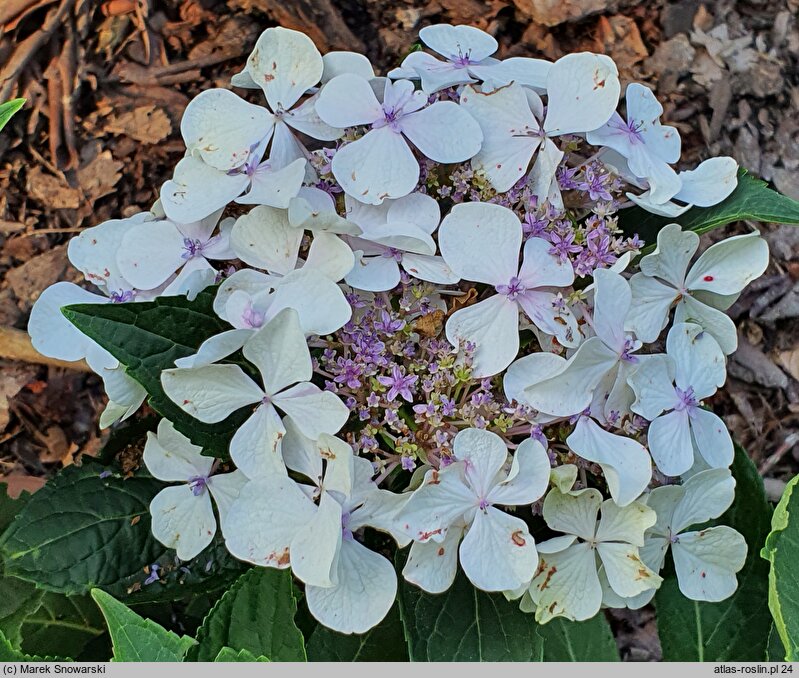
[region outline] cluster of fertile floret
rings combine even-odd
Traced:
[[[107,425],[136,411],[147,394],[111,355],[67,323],[58,310],[66,304],[140,302],[168,295],[194,295],[215,284],[214,311],[230,326],[161,374],[163,390],[186,414],[211,425],[246,407],[247,418],[229,442],[233,471],[225,474],[165,418],[147,442],[143,459],[152,475],[170,483],[151,503],[153,534],[186,561],[210,545],[218,523],[230,554],[259,566],[289,568],[304,585],[309,610],[323,624],[346,633],[365,631],[382,620],[394,601],[398,581],[393,564],[375,549],[372,528],[411,548],[401,576],[430,593],[447,590],[460,568],[476,587],[514,597],[542,623],[557,616],[584,621],[606,606],[640,607],[653,597],[670,546],[682,592],[694,600],[718,601],[732,594],[747,551],[742,535],[723,525],[692,532],[689,527],[720,516],[734,500],[733,445],[723,422],[702,405],[726,381],[725,357],[736,348],[736,330],[723,310],[767,267],[767,246],[755,232],[712,245],[691,265],[700,238],[674,224],[661,229],[653,250],[628,271],[645,243],[620,231],[618,213],[633,203],[658,215],[676,217],[691,207],[718,204],[736,187],[737,164],[730,158],[710,158],[692,171],[675,172],[681,144],[676,129],[659,124],[662,108],[647,87],[633,83],[626,88],[626,119],[617,114],[621,85],[612,59],[591,53],[570,54],[553,63],[532,58],[495,59],[495,38],[473,27],[438,25],[420,31],[426,51],[414,51],[386,77],[376,77],[366,57],[345,51],[321,55],[306,35],[281,28],[266,29],[233,86],[262,91],[267,105],[252,103],[226,89],[205,90],[188,105],[180,128],[188,150],[151,211],[89,228],[71,241],[68,256],[100,293],[60,282],[46,291],[33,310],[29,330],[39,351],[68,360],[84,359],[104,378],[110,402],[101,423]]]

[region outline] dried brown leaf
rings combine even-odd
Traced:
[[[108,120],[105,124],[105,130],[111,134],[124,135],[146,144],[155,144],[166,138],[172,132],[172,126],[169,118],[164,111],[152,105],[138,107],[131,111],[124,112]]]

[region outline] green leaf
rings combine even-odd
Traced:
[[[782,195],[768,187],[766,182],[753,177],[744,170],[739,170],[737,187],[729,197],[717,205],[706,208],[693,207],[681,216],[674,218],[661,217],[650,213],[637,206],[622,210],[619,215],[619,223],[623,231],[628,235],[636,233],[647,243],[646,251],[653,249],[659,232],[667,223],[678,223],[686,230],[691,230],[700,234],[732,222],[748,220],[770,223],[799,224],[799,202]]]
[[[8,488],[7,483],[0,483],[0,531],[4,531],[19,513],[32,496],[29,492],[23,491],[16,499],[12,499],[7,492]]]
[[[364,634],[356,634],[346,635],[338,633],[320,624],[315,629],[309,639],[307,647],[308,660],[316,662],[324,661],[347,662],[357,661],[362,662],[407,662],[409,659],[407,647],[404,641],[403,628],[399,613],[399,606],[395,604],[381,623]]]
[[[21,649],[26,652],[39,654],[78,657],[87,645],[105,633],[102,617],[96,606],[88,596],[67,596],[51,593],[45,593],[38,608],[26,616],[21,630],[22,640]],[[23,583],[16,579],[18,584]]]
[[[36,589],[33,584],[8,576],[0,578],[0,631],[14,648],[19,649],[22,643],[22,627],[27,617],[36,611],[41,604],[44,593]]]
[[[142,477],[134,477],[124,480],[119,476],[99,477],[103,467],[90,463],[80,467],[68,467],[35,494],[0,539],[0,553],[4,559],[6,573],[35,584],[42,589],[69,594],[84,593],[94,587],[102,587],[122,591],[135,580],[141,579],[142,564],[154,562],[165,550],[151,535],[148,508],[150,500],[164,486],[158,480]]]
[[[487,593],[475,588],[460,571],[452,587],[442,594],[430,594],[400,579],[399,588],[400,613],[405,629],[410,659],[416,661],[542,661],[544,648],[543,640],[536,632],[537,627],[532,616],[520,611],[518,601],[507,601],[501,593]]]
[[[4,128],[14,114],[20,110],[27,100],[23,98],[19,98],[0,104],[0,131]]]
[[[175,560],[175,552],[159,543],[151,534],[149,504],[153,497],[165,487],[164,483],[142,474],[125,479],[118,474],[100,477],[107,469],[94,462],[68,467],[49,482],[30,499],[0,539],[0,555],[4,560],[6,574],[35,584],[37,588],[67,594],[83,594],[96,586],[130,602],[177,599],[189,593],[210,591],[225,587],[243,571],[243,564],[230,557],[220,537],[191,561],[182,563]],[[147,575],[145,568],[154,563],[160,564],[159,581],[144,586]]]
[[[231,437],[250,414],[246,408],[235,412],[222,422],[209,424],[198,421],[181,410],[163,391],[160,380],[163,370],[175,367],[175,360],[195,353],[205,339],[231,328],[213,313],[212,305],[215,292],[214,288],[202,292],[191,303],[184,296],[162,297],[150,302],[135,303],[72,305],[64,308],[63,313],[75,326],[107,350],[125,366],[128,374],[142,385],[150,396],[148,401],[152,408],[170,421],[196,444],[204,448],[204,453],[224,458]]]
[[[181,662],[188,649],[197,642],[186,636],[179,636],[148,619],[143,618],[122,603],[100,589],[92,589],[91,594],[105,618],[113,645],[113,661],[120,662]]]
[[[772,624],[769,635],[766,656],[766,661],[773,662],[780,662],[785,661],[786,655],[785,648],[782,642],[774,624]]]
[[[43,593],[37,590],[34,585],[9,576],[1,576],[0,581],[0,631],[15,649],[19,649],[22,641],[22,635],[21,630],[24,619],[40,605]],[[9,497],[7,491],[7,484],[0,482],[0,530],[5,530],[25,505],[32,495],[24,491],[16,500]]]
[[[748,546],[748,554],[744,567],[738,574],[738,588],[730,598],[718,603],[706,603],[689,600],[680,593],[674,573],[666,577],[655,597],[659,631],[664,661],[698,661],[717,662],[740,661],[763,661],[772,619],[768,609],[768,566],[758,555],[769,531],[771,512],[758,471],[743,449],[737,446],[731,472],[736,479],[735,502],[716,523],[731,526],[743,535]]]
[[[546,624],[539,626],[538,631],[544,642],[544,661],[553,662],[620,662],[619,654],[610,625],[604,615],[600,613],[592,619],[582,622],[573,622],[560,618],[554,619]]]
[[[256,656],[247,650],[236,651],[228,647],[223,647],[219,652],[213,662],[269,662],[269,659],[263,656]]]
[[[799,484],[799,476],[795,476],[788,484],[773,514],[770,533],[760,555],[770,562],[769,575],[768,602],[774,621],[774,626],[785,649],[785,661],[799,661],[799,569],[796,565],[799,561]]]
[[[225,646],[237,650],[247,650],[254,655],[267,657],[271,661],[306,661],[303,636],[294,622],[297,606],[290,573],[286,570],[278,570],[271,568],[252,568],[239,578],[217,603],[205,619],[197,634],[198,646],[188,655],[191,661],[213,661]]]
[[[0,632],[0,662],[65,662],[72,661],[68,658],[63,658],[59,657],[31,655],[14,648],[2,632]]]

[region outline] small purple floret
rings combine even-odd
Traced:
[[[150,573],[143,583],[146,585],[152,584],[160,579],[158,573],[160,567],[157,563],[153,563],[150,567]]]
[[[418,376],[414,375],[406,375],[403,368],[396,364],[392,368],[392,376],[381,376],[377,377],[378,382],[384,386],[390,387],[385,399],[391,402],[395,401],[398,395],[408,402],[413,402],[413,396],[410,388],[418,381]]]
[[[514,301],[521,295],[522,295],[526,292],[526,288],[518,277],[513,276],[506,285],[497,285],[495,289],[500,294],[508,297],[509,300]]]
[[[120,290],[120,291],[111,292],[110,299],[112,303],[122,303],[132,301],[135,295],[135,293],[131,290]]]
[[[207,484],[208,480],[208,476],[195,476],[190,478],[188,482],[189,486],[192,490],[193,496],[200,496],[205,491]]]
[[[638,347],[633,339],[628,336],[625,340],[624,346],[620,357],[623,360],[630,363],[638,363],[638,357],[632,354]]]
[[[685,391],[675,386],[675,391],[679,399],[678,403],[674,410],[681,411],[685,410],[690,413],[698,407],[698,402],[695,396],[693,388],[689,386]]]

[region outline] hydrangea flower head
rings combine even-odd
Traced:
[[[737,163],[716,157],[678,173],[680,139],[650,89],[634,82],[627,87],[624,117],[617,110],[622,85],[612,59],[593,53],[567,54],[553,63],[521,56],[503,59],[496,38],[474,27],[438,24],[419,31],[425,51],[413,51],[383,79],[364,56],[347,51],[321,55],[309,37],[281,26],[265,30],[231,86],[251,89],[247,99],[221,86],[201,93],[188,104],[180,124],[186,150],[151,209],[85,229],[68,244],[69,259],[93,289],[61,281],[44,291],[32,310],[29,329],[34,347],[48,356],[86,363],[103,378],[109,401],[101,426],[133,415],[149,393],[151,408],[168,415],[147,439],[143,460],[152,476],[166,484],[150,503],[153,535],[185,561],[209,548],[219,527],[229,554],[251,566],[290,569],[313,618],[341,634],[362,634],[379,624],[393,606],[400,586],[416,586],[433,595],[450,589],[460,568],[476,589],[502,593],[543,624],[557,617],[585,621],[607,607],[640,607],[653,598],[669,548],[680,589],[688,598],[709,602],[732,596],[747,550],[743,537],[726,525],[695,526],[722,515],[733,501],[732,442],[722,420],[705,407],[726,377],[726,358],[736,347],[736,327],[724,312],[768,264],[768,247],[756,232],[712,244],[691,264],[700,236],[671,223],[650,244],[622,227],[629,208],[677,218],[692,206],[713,206],[737,187]],[[107,316],[84,336],[61,310],[72,304],[85,305],[79,316]],[[116,317],[130,318],[135,338],[103,335]],[[170,359],[156,380],[142,377],[144,358]],[[391,559],[408,545],[408,556],[399,576]],[[155,585],[163,571],[151,565],[145,584]],[[202,450],[209,430],[223,443]],[[148,331],[155,316],[164,336]],[[169,352],[162,348],[180,330]]]

